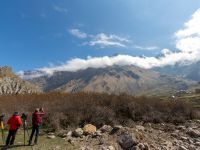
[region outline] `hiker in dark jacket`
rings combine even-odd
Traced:
[[[35,137],[34,144],[37,144],[39,132],[40,125],[42,124],[42,118],[44,115],[45,114],[43,108],[38,109],[38,107],[32,115],[32,131],[29,141],[29,145],[32,145],[32,139],[34,135],[35,131],[36,132]]]
[[[12,117],[8,120],[7,124],[9,125],[9,131],[6,141],[6,146],[11,145],[13,145],[15,140],[15,138],[18,128],[22,125],[22,121],[20,115],[19,117],[18,112],[15,112]]]

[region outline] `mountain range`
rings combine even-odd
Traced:
[[[144,69],[132,65],[130,66],[112,66],[104,68],[89,68],[84,70],[80,70],[75,72],[61,71],[56,72],[50,76],[46,75],[30,79],[28,81],[38,86],[46,92],[53,91],[70,92],[70,93],[83,91],[88,92],[96,92],[117,93],[127,93],[133,95],[144,95],[148,94],[149,95],[166,94],[173,93],[179,90],[186,90],[197,83],[195,81],[187,80],[177,76],[173,75],[169,75],[158,72],[152,70]]]
[[[176,65],[172,67],[169,66],[161,68],[147,69],[143,69],[132,65],[126,66],[120,66],[116,65],[103,68],[89,68],[81,70],[75,72],[63,71],[57,71],[50,75],[44,73],[44,72],[36,70],[30,71],[25,71],[22,79],[17,75],[15,75],[10,67],[0,67],[0,95],[5,94],[15,94],[28,93],[57,91],[62,92],[67,92],[71,93],[83,91],[86,92],[104,92],[112,94],[125,93],[133,95],[164,95],[173,94],[181,90],[189,90],[193,87],[199,87],[200,67],[199,68],[200,61],[198,63],[186,66]]]

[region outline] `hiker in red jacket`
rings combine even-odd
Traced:
[[[40,125],[42,124],[42,118],[44,115],[45,114],[43,108],[38,109],[38,107],[32,115],[32,131],[29,141],[29,145],[32,145],[32,139],[35,132],[36,132],[35,137],[34,144],[38,144],[37,143],[39,132]]]
[[[18,112],[15,112],[12,117],[8,120],[7,124],[9,125],[9,131],[6,142],[6,146],[11,145],[15,144],[14,143],[15,138],[18,128],[22,125],[22,121],[20,115],[19,117]]]

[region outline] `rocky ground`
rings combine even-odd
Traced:
[[[94,126],[90,124],[86,125],[82,128],[78,128],[73,130],[61,130],[57,132],[53,133],[43,133],[40,138],[40,144],[32,147],[28,146],[24,147],[23,144],[23,130],[19,131],[16,139],[16,143],[19,146],[9,148],[7,149],[26,150],[30,149],[39,150],[100,150],[200,150],[200,119],[195,121],[189,121],[184,124],[179,125],[169,124],[164,124],[139,123],[135,123],[130,127],[124,127],[120,125],[113,126],[105,125],[98,129]],[[2,150],[5,148],[0,147]]]
[[[145,124],[139,123],[134,124],[131,128],[127,127],[117,126],[112,127],[108,125],[105,125],[99,129],[96,129],[96,127],[90,124],[85,126],[84,128],[79,128],[73,131],[62,131],[54,135],[64,138],[66,142],[72,143],[70,144],[74,145],[78,145],[80,150],[123,150],[121,149],[128,150],[200,150],[200,120],[195,121],[189,121],[183,125],[165,124],[153,124],[149,123]]]

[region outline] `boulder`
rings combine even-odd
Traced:
[[[136,139],[134,134],[130,135],[132,134],[126,133],[122,133],[119,137],[117,141],[122,148],[122,149],[127,150],[125,149],[130,149],[138,144],[137,140]]]
[[[109,133],[114,129],[109,125],[103,125],[100,129],[103,133],[108,132]]]
[[[81,128],[77,128],[75,131],[74,130],[72,135],[75,137],[82,137],[84,132],[83,131]]]
[[[83,129],[83,133],[87,135],[90,134],[94,134],[97,130],[96,126],[95,126],[91,124],[88,124],[84,126]]]

